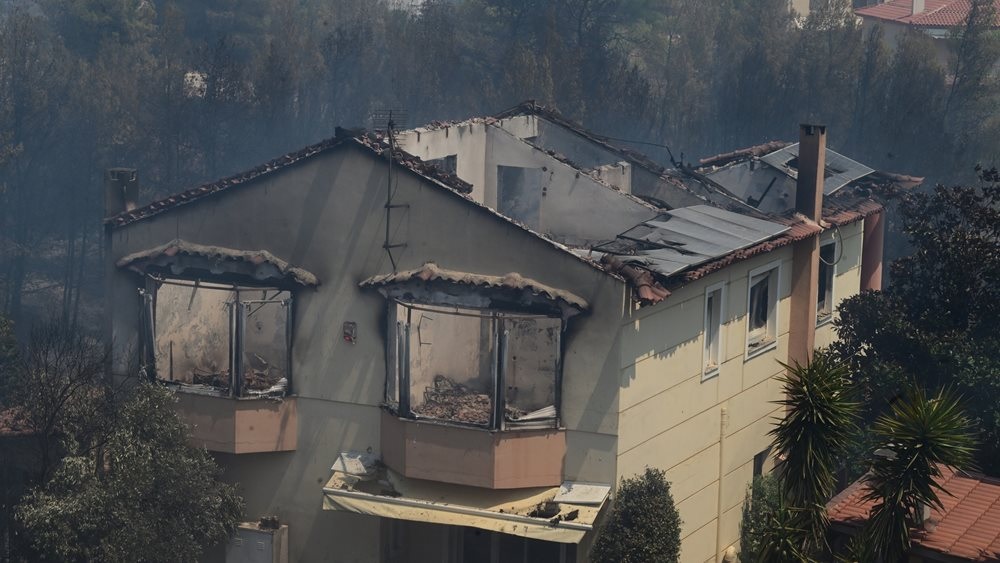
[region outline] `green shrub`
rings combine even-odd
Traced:
[[[739,561],[752,563],[758,560],[767,536],[772,518],[779,509],[781,490],[779,480],[774,475],[764,475],[755,478],[748,488],[742,511],[742,518],[740,526],[740,548]]]
[[[670,491],[670,485],[662,470],[647,468],[644,474],[622,480],[619,486],[612,511],[597,538],[591,552],[591,558],[596,563],[670,563],[679,561],[680,547],[680,529],[681,521]]]

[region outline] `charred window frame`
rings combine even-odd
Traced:
[[[780,262],[776,261],[750,271],[748,278],[747,307],[747,333],[746,356],[747,360],[755,355],[771,349],[776,346],[777,334],[777,308],[779,292],[780,268]]]
[[[725,281],[706,287],[705,295],[703,367],[702,377],[703,381],[711,378],[718,374],[724,355],[723,328],[725,321],[725,310],[726,286]]]
[[[147,275],[145,289],[141,290],[142,357],[148,378],[191,392],[239,398],[280,397],[291,392],[292,373],[291,363],[293,314],[293,295],[289,288],[182,278],[170,278]]]
[[[478,309],[447,305],[430,305],[390,300],[388,317],[386,405],[401,417],[496,430],[504,430],[558,427],[562,370],[562,335],[565,321],[558,315],[532,314],[490,309]],[[444,353],[436,357],[434,350],[443,346]]]

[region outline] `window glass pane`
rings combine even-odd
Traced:
[[[720,362],[720,356],[721,306],[721,289],[717,289],[706,296],[706,311],[705,316],[706,320],[705,333],[705,369],[710,370],[717,368]]]
[[[556,396],[557,374],[559,366],[561,319],[548,317],[505,317],[502,322],[505,330],[506,344],[503,375],[505,388],[505,419],[509,422],[524,423],[556,419]]]
[[[288,311],[290,295],[287,291],[267,290],[243,290],[240,295],[245,315],[242,353],[243,385],[243,394],[259,392],[283,393],[288,386]]]
[[[749,301],[750,329],[751,333],[766,329],[768,319],[769,299],[769,275],[766,274],[751,286]]]
[[[492,317],[471,309],[423,306],[410,309],[409,370],[411,411],[415,416],[479,425],[489,425],[492,413],[493,374],[495,359],[495,323]]]
[[[835,244],[828,244],[820,247],[820,253],[818,283],[818,291],[817,310],[820,315],[829,315],[832,311],[832,289],[834,269],[833,265],[835,258]]]
[[[230,387],[230,309],[236,298],[236,293],[229,287],[206,283],[182,282],[164,282],[157,289],[155,299],[155,357],[157,377],[163,380],[225,388]]]

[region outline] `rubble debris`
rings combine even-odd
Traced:
[[[443,375],[435,375],[433,386],[426,388],[424,392],[424,402],[412,408],[413,414],[424,417],[481,425],[489,424],[492,407],[491,397],[487,394],[478,392]]]

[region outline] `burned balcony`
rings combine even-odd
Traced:
[[[117,264],[142,274],[145,284],[140,291],[142,333],[140,356],[147,376],[179,391],[178,408],[191,426],[194,441],[214,451],[241,453],[294,450],[297,430],[295,402],[293,396],[291,361],[293,293],[302,285],[315,285],[315,276],[293,267],[264,251],[241,251],[174,241],[163,246],[127,256]]]
[[[405,476],[494,488],[541,486],[560,481],[565,440],[559,424],[562,336],[567,319],[587,308],[583,299],[515,274],[488,276],[451,271],[429,264],[421,269],[368,279],[361,285],[378,288],[388,299],[386,415],[383,420],[382,448],[387,463]]]
[[[388,344],[394,360],[388,379],[386,403],[403,417],[474,426],[496,430],[555,427],[558,421],[558,396],[562,319],[557,317],[521,314],[504,311],[425,305],[395,301],[391,307],[389,325],[394,331]]]
[[[146,311],[150,312],[144,320],[152,337],[151,347],[153,370],[157,379],[190,392],[233,397],[282,396],[288,391],[290,379],[290,319],[292,299],[289,291],[276,288],[253,288],[236,285],[226,285],[198,280],[193,281],[150,277],[143,295]]]

